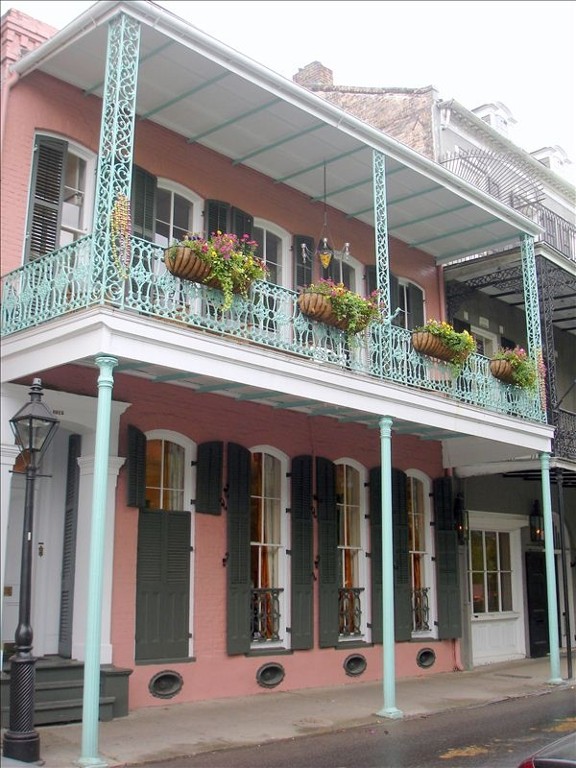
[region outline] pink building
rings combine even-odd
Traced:
[[[430,318],[446,319],[465,332],[464,317],[445,317],[443,261],[485,252],[497,243],[521,247],[528,270],[537,226],[385,134],[238,54],[157,6],[140,2],[99,2],[60,33],[11,10],[2,19],[2,67],[10,72],[3,91],[2,196],[3,343],[2,348],[2,537],[5,553],[2,637],[6,664],[18,619],[24,478],[9,471],[20,463],[7,420],[28,400],[28,387],[36,376],[60,425],[38,478],[32,552],[32,621],[37,670],[101,665],[103,688],[100,717],[119,717],[130,709],[294,689],[384,680],[383,713],[396,717],[394,679],[461,669],[460,640],[469,609],[460,468],[494,456],[504,459],[549,452],[552,430],[545,422],[537,392],[511,391],[491,376],[486,358],[473,352],[461,369],[420,353],[411,345],[411,331]],[[189,233],[207,236],[217,231],[250,236],[268,273],[226,307],[221,289],[175,276],[166,268],[165,249]],[[327,279],[365,298],[378,289],[380,317],[357,333],[304,315],[297,299],[306,286]],[[504,545],[494,580],[485,571],[475,585],[487,599],[509,599],[504,547],[521,558],[521,534]],[[81,703],[66,712],[57,706],[36,716],[39,723],[80,719]],[[509,656],[527,654],[519,639]],[[328,240],[329,262],[316,248]]]

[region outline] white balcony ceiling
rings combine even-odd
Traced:
[[[206,147],[294,189],[322,205],[324,198],[324,165],[326,169],[326,202],[350,217],[374,226],[373,149],[386,156],[388,234],[433,255],[440,262],[517,243],[521,232],[536,235],[540,230],[532,221],[482,193],[441,166],[426,159],[404,145],[242,55],[149,1],[137,0],[128,3],[104,1],[93,6],[37,50],[25,56],[15,67],[21,77],[38,70],[101,98],[105,74],[108,21],[120,8],[142,24],[137,93],[137,119],[152,121]]]

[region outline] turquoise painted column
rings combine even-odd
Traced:
[[[109,765],[98,756],[98,730],[100,683],[100,657],[103,575],[105,548],[106,507],[109,455],[111,407],[113,379],[112,370],[119,363],[115,358],[102,356],[95,359],[100,369],[98,381],[98,399],[95,444],[91,532],[89,562],[87,617],[85,652],[82,729],[82,750],[78,765],[105,768]]]
[[[557,597],[554,546],[550,484],[550,454],[542,453],[540,458],[541,464],[544,529],[546,571],[547,584],[548,617],[549,631],[550,683],[556,684],[562,682],[560,670],[560,660]]]
[[[404,715],[395,705],[395,645],[393,545],[392,488],[391,435],[392,419],[384,416],[380,421],[381,449],[382,526],[382,591],[383,608],[382,612],[383,622],[383,691],[384,707],[376,714],[389,718],[400,718]]]

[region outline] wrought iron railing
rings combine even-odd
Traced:
[[[429,631],[430,627],[429,620],[430,616],[429,597],[429,588],[418,588],[412,590],[412,616],[413,632]]]
[[[543,242],[549,244],[565,256],[572,261],[576,261],[576,227],[571,223],[551,210],[539,203],[533,203],[522,206],[518,206],[519,209],[542,227],[544,231],[539,239]]]
[[[576,460],[576,414],[567,410],[559,409],[555,417],[556,429],[553,445],[554,456],[561,458]]]
[[[343,331],[309,319],[299,311],[296,292],[263,280],[252,284],[248,300],[238,295],[229,311],[222,312],[222,295],[219,290],[174,277],[165,268],[162,249],[147,241],[132,236],[130,270],[127,279],[113,262],[103,269],[99,259],[92,259],[92,237],[87,237],[27,264],[2,277],[2,335],[6,336],[81,309],[101,305],[177,323],[182,326],[242,339],[277,350],[410,387],[437,393],[452,399],[491,410],[537,421],[544,421],[538,396],[532,392],[502,384],[490,375],[488,357],[472,354],[458,376],[454,374],[450,365],[422,355],[412,348],[410,332],[394,325],[386,318],[350,339]]]
[[[259,588],[252,590],[251,635],[253,643],[262,643],[280,640],[280,621],[281,617],[280,606],[280,596],[283,590],[278,588]]]
[[[338,592],[339,635],[345,637],[360,636],[362,633],[362,614],[361,595],[364,588],[340,588]]]

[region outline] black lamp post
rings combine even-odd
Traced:
[[[39,464],[60,423],[47,406],[41,402],[42,392],[41,379],[34,379],[30,392],[30,401],[9,421],[26,467],[25,472],[26,478],[19,602],[19,621],[15,634],[15,654],[11,657],[10,682],[10,709],[9,728],[4,735],[3,756],[24,762],[38,762],[40,754],[40,738],[34,727],[35,679],[36,660],[32,654],[33,631],[30,623],[31,601],[33,522],[34,510],[34,486]]]

